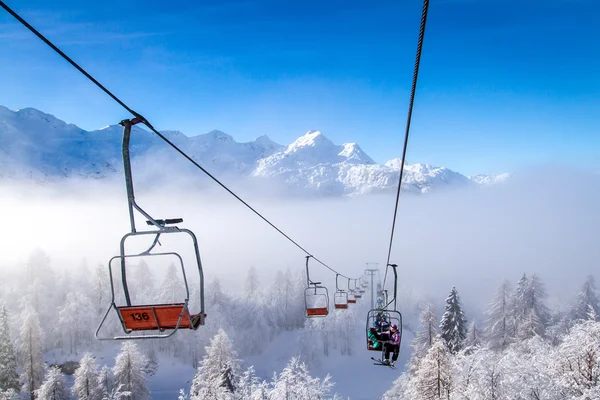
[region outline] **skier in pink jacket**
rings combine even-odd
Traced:
[[[392,324],[390,331],[386,332],[388,334],[389,340],[384,344],[385,358],[383,362],[385,364],[390,364],[389,358],[391,353],[393,352],[392,360],[391,365],[393,366],[398,359],[401,337],[396,324]]]

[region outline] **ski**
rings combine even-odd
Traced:
[[[393,369],[396,369],[394,365],[383,363],[382,360],[377,359],[373,357],[370,358],[374,361],[376,361],[376,363],[374,363],[374,365],[387,366]]]

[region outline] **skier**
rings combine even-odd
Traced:
[[[396,324],[392,324],[390,331],[386,332],[389,339],[384,343],[385,358],[383,362],[385,364],[390,364],[389,358],[391,353],[393,352],[392,360],[391,364],[393,367],[398,358],[399,352],[399,347],[401,338]]]

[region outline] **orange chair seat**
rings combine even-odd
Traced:
[[[328,311],[327,308],[323,307],[324,308],[307,308],[307,315],[310,316],[324,316],[328,315]]]
[[[347,309],[348,307],[348,305],[346,304],[335,304],[335,308],[338,309]]]
[[[188,310],[184,303],[179,303],[175,304],[146,305],[138,306],[127,306],[117,307],[121,317],[123,324],[127,331],[164,330],[177,328],[177,324],[181,316],[181,319],[178,329],[195,329],[200,325],[201,319],[201,315],[190,315]]]

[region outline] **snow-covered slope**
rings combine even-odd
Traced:
[[[395,190],[399,176],[400,160],[394,159],[382,165],[376,163],[355,143],[335,144],[319,131],[309,131],[288,146],[281,146],[264,135],[248,143],[237,143],[232,136],[217,130],[189,138],[180,131],[168,130],[161,133],[212,173],[219,176],[272,180],[285,187],[326,195],[357,195]],[[102,179],[114,177],[122,171],[121,150],[122,126],[114,125],[89,132],[33,108],[12,111],[0,105],[0,179],[32,179],[38,182],[56,181],[61,179],[75,177]],[[487,185],[509,179],[509,174],[493,176],[477,175],[469,178],[451,170],[422,164],[406,165],[403,180],[406,190],[417,193],[425,193],[438,188]],[[134,126],[132,133],[131,152],[134,163],[143,163],[144,170],[190,167],[156,136],[138,126]]]

